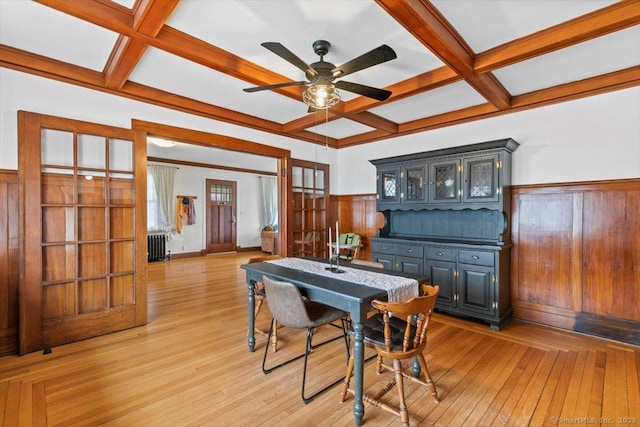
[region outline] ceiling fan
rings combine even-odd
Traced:
[[[324,61],[324,57],[329,51],[331,44],[324,40],[318,40],[313,43],[314,52],[320,56],[320,60],[309,65],[281,44],[276,42],[267,42],[260,44],[303,71],[308,81],[296,81],[242,89],[246,92],[254,92],[298,85],[307,85],[308,87],[303,95],[304,102],[309,105],[309,110],[326,109],[340,102],[340,96],[336,88],[351,92],[381,101],[385,100],[391,95],[390,91],[342,80],[334,81],[352,73],[389,61],[397,57],[393,49],[386,45],[382,45],[339,66]]]

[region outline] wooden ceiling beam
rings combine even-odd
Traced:
[[[128,36],[120,35],[104,68],[105,80],[105,86],[114,89],[120,89],[133,71],[146,50],[148,45],[146,41]],[[150,37],[155,37],[168,20],[178,4],[179,0],[162,1],[152,0],[141,0],[136,3],[133,13],[133,28],[139,32]]]
[[[139,32],[134,27],[134,14],[123,11],[121,6],[106,0],[83,1],[71,0],[35,0],[40,3],[62,12],[134,39],[138,39],[146,44],[189,60],[256,85],[266,85],[291,81],[291,79],[274,72],[193,37],[178,30],[164,25],[157,33],[155,37]],[[297,87],[286,87],[273,91],[301,102],[303,88]]]
[[[510,95],[494,77],[488,73],[484,74],[477,74],[474,69],[474,54],[461,37],[455,30],[428,0],[375,0],[379,5],[391,16],[402,25],[419,41],[428,48],[446,64],[459,74],[475,89],[490,102],[500,109],[508,109],[510,105]]]
[[[565,22],[493,48],[478,54],[474,62],[474,70],[478,73],[483,73],[561,49],[635,25],[640,24],[640,0],[623,0],[609,6]]]

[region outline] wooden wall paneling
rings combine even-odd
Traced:
[[[8,354],[17,352],[18,302],[18,188],[18,176],[16,171],[0,170],[0,355]]]
[[[640,321],[640,214],[640,188],[630,189],[625,190],[585,192],[584,197],[585,202],[584,217],[584,270],[583,311],[598,315]]]
[[[335,204],[335,208],[340,222],[340,229],[359,234],[362,240],[363,246],[359,251],[358,258],[367,260],[371,260],[371,246],[369,238],[377,235],[378,228],[380,228],[379,221],[379,215],[376,208],[376,199],[375,195],[366,194],[364,195],[351,195],[339,196],[332,200],[332,205]]]
[[[574,269],[572,263],[581,261],[572,259],[574,242],[573,218],[574,202],[572,194],[519,195],[515,194],[515,203],[519,216],[519,221],[513,227],[518,236],[518,244],[514,251],[514,261],[517,266],[517,287],[514,294],[516,300],[569,310],[573,308],[573,291],[571,273]]]

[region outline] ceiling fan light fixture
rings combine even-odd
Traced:
[[[319,83],[313,83],[307,88],[303,94],[303,101],[312,108],[319,109],[327,109],[337,104],[341,99],[340,94],[333,84],[326,82],[321,82]]]

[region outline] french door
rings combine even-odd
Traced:
[[[146,290],[146,145],[143,138],[137,138],[132,130],[19,111],[19,148],[20,216],[19,353],[23,354],[144,324],[147,319]]]
[[[290,203],[290,216],[289,225],[291,236],[289,240],[292,249],[289,253],[296,257],[312,256],[317,257],[326,257],[328,252],[327,243],[327,225],[329,218],[329,165],[292,159],[291,178],[292,197]]]
[[[207,253],[211,253],[233,251],[237,250],[236,243],[236,206],[237,202],[236,187],[236,182],[232,181],[227,181],[206,179],[207,191],[207,203],[206,207],[207,215]]]

